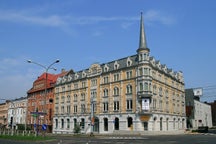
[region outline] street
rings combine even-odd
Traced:
[[[51,144],[144,144],[142,143],[149,144],[204,144],[202,143],[209,144],[215,144],[216,139],[216,135],[214,134],[188,134],[184,135],[171,135],[151,136],[122,136],[124,135],[118,136],[114,136],[116,135],[110,136],[97,136],[93,137],[81,136],[62,136],[60,135],[53,137],[57,140],[38,142],[31,142],[33,144],[44,144],[42,143]],[[29,144],[30,142],[18,141],[4,140],[0,139],[0,143],[3,144]]]

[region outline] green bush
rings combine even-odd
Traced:
[[[81,129],[79,125],[76,124],[73,130],[75,134],[76,133],[80,133]]]

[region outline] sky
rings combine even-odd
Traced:
[[[216,68],[215,64],[216,60],[216,25],[215,10],[216,1],[212,0],[207,1],[201,0],[137,0],[133,1],[129,0],[34,0],[0,0],[0,99],[12,99],[27,96],[26,92],[32,87],[34,80],[43,73],[45,69],[34,64],[26,63],[29,59],[42,65],[47,66],[59,58],[60,62],[53,65],[58,71],[49,70],[49,73],[60,73],[61,69],[79,71],[88,68],[94,63],[105,63],[136,54],[139,42],[140,12],[143,12],[146,37],[151,56],[175,71],[183,71],[185,83],[185,88],[193,88],[202,87],[206,89],[210,87],[216,90]],[[214,94],[210,91],[210,95]]]

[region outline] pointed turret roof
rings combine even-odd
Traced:
[[[140,50],[146,50],[150,51],[148,47],[147,49],[147,43],[146,39],[144,26],[143,15],[142,14],[144,13],[141,12],[140,28],[140,33],[139,44],[139,48],[137,50],[138,53]]]

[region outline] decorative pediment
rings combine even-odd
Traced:
[[[102,69],[100,65],[98,64],[92,64],[89,69],[88,74],[88,76],[93,76],[98,75],[102,73]]]

